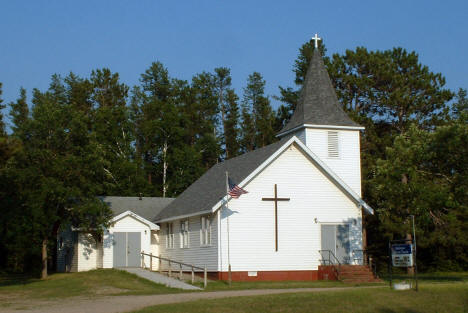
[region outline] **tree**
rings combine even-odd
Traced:
[[[105,194],[132,195],[138,194],[141,190],[137,187],[142,185],[142,178],[138,171],[136,162],[133,162],[134,152],[132,144],[134,140],[134,128],[130,120],[128,105],[127,107],[128,87],[119,81],[119,74],[113,73],[107,68],[92,71],[89,83],[92,88],[89,98],[92,108],[92,128],[98,141],[103,149],[108,165],[104,170],[111,178],[113,183],[106,186],[104,190]]]
[[[215,73],[213,77],[214,81],[214,89],[218,97],[218,109],[220,113],[222,130],[220,131],[222,140],[225,150],[225,157],[230,154],[226,142],[226,127],[227,103],[227,94],[231,85],[230,69],[223,67],[219,68],[215,68]]]
[[[171,159],[176,144],[180,143],[183,132],[181,125],[182,120],[179,111],[178,87],[181,83],[170,78],[167,70],[161,63],[157,62],[151,65],[141,77],[141,87],[134,89],[132,104],[133,113],[137,130],[137,148],[145,163],[145,171],[147,174],[149,184],[154,184],[157,188],[155,194],[165,197],[170,193],[170,177],[169,172],[174,165]],[[154,176],[157,181],[152,181]]]
[[[458,101],[453,104],[450,116],[448,118],[449,121],[453,119],[456,120],[467,123],[468,121],[468,105],[467,90],[465,89],[460,88],[458,92],[457,91],[456,100]]]
[[[103,227],[107,225],[112,215],[107,206],[95,197],[102,192],[101,184],[106,182],[106,174],[103,170],[107,164],[94,134],[88,130],[89,117],[66,100],[71,98],[61,78],[55,74],[48,92],[33,91],[32,117],[21,125],[15,125],[24,135],[22,153],[16,156],[11,165],[11,171],[18,186],[22,205],[15,208],[18,216],[26,217],[30,230],[28,234],[30,242],[39,245],[42,263],[42,278],[47,277],[47,265],[49,241],[54,239],[60,227],[69,224],[91,232],[99,243]]]
[[[20,138],[24,138],[24,136],[21,132],[22,126],[25,125],[28,120],[29,116],[29,110],[27,102],[26,94],[26,90],[22,87],[20,90],[20,96],[15,103],[10,103],[10,116],[13,123],[12,129],[14,134],[20,137]]]
[[[0,83],[0,136],[5,136],[6,132],[5,128],[5,124],[3,120],[3,114],[2,112],[5,107],[2,103],[3,101],[1,97],[2,95],[2,83]]]
[[[376,175],[372,181],[375,185],[374,196],[377,200],[377,217],[379,221],[378,231],[383,235],[374,237],[372,245],[381,245],[382,239],[403,238],[406,233],[410,233],[409,215],[415,215],[418,238],[418,257],[423,269],[454,270],[462,270],[468,268],[467,242],[468,196],[468,171],[466,165],[468,161],[468,125],[457,121],[448,125],[439,127],[434,131],[423,130],[413,126],[403,135],[396,137],[393,147],[387,148],[387,158],[378,160]],[[403,182],[402,176],[406,177]]]
[[[239,112],[238,97],[233,90],[229,90],[226,97],[226,112],[225,133],[226,159],[237,156],[240,152],[239,133],[240,133],[239,126],[240,113]]]
[[[255,72],[248,76],[247,85],[244,89],[243,101],[242,104],[243,108],[242,112],[243,122],[243,137],[242,141],[244,146],[244,150],[248,151],[256,148],[265,146],[275,141],[275,133],[273,128],[275,121],[273,111],[270,105],[269,99],[264,94],[264,88],[266,83],[260,73]]]

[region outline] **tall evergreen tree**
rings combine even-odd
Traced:
[[[231,88],[227,93],[226,98],[226,110],[225,133],[226,159],[237,156],[240,152],[240,148],[239,135],[240,137],[239,121],[240,117],[238,101],[238,97],[235,93]]]
[[[214,85],[215,91],[218,97],[218,109],[220,113],[220,124],[222,128],[220,132],[221,141],[225,151],[225,155],[226,159],[229,154],[228,147],[226,143],[226,137],[227,107],[227,94],[231,85],[230,69],[223,67],[215,68],[215,73],[213,77],[214,81]]]
[[[40,251],[42,263],[42,277],[47,277],[47,265],[49,245],[54,243],[57,231],[62,225],[69,224],[87,230],[95,235],[96,242],[100,240],[102,226],[106,226],[111,216],[110,210],[95,197],[102,192],[100,187],[107,177],[103,171],[105,164],[102,152],[93,134],[88,131],[89,117],[85,115],[68,102],[69,95],[60,77],[55,75],[48,91],[44,93],[34,89],[33,98],[33,105],[31,118],[27,123],[27,133],[24,137],[24,148],[23,153],[16,157],[12,166],[15,172],[15,178],[21,188],[21,192],[23,205],[19,214],[28,218],[31,242],[41,247]]]
[[[3,122],[3,112],[2,112],[5,107],[2,103],[3,101],[2,97],[1,99],[2,93],[2,83],[0,83],[0,136],[4,136],[6,133],[4,120]]]
[[[93,129],[96,137],[103,149],[108,166],[105,170],[112,179],[113,184],[106,186],[105,194],[134,195],[138,194],[139,188],[143,183],[137,169],[137,164],[133,162],[134,152],[132,144],[134,140],[133,128],[129,116],[129,109],[127,105],[126,106],[129,87],[119,81],[119,74],[113,73],[108,68],[94,70],[91,74],[90,82],[93,89],[90,98],[93,108]]]
[[[22,129],[28,120],[29,116],[29,110],[27,102],[26,91],[23,87],[20,90],[20,96],[16,102],[10,103],[10,115],[13,125],[12,127],[13,133],[23,139]]]
[[[247,85],[244,89],[243,103],[243,120],[245,117],[244,125],[245,129],[243,142],[250,145],[245,147],[246,151],[267,145],[275,141],[275,132],[273,127],[275,123],[273,111],[271,107],[269,99],[265,96],[264,91],[265,85],[266,83],[260,73],[256,72],[248,76]],[[248,113],[252,115],[251,121],[248,115]]]

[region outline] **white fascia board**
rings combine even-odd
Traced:
[[[374,214],[373,209],[369,206],[337,175],[316,155],[304,144],[295,136],[293,136],[281,147],[248,176],[241,182],[238,185],[242,188],[256,176],[273,161],[286,149],[292,144],[295,143],[330,177],[332,181],[343,189],[347,195],[353,199],[359,208],[364,207],[369,214]],[[226,200],[227,199],[223,198],[217,203],[213,207],[211,211],[214,212],[219,209]],[[228,201],[232,198],[228,197]]]
[[[151,230],[159,230],[160,228],[159,226],[152,222],[140,216],[129,210],[126,211],[118,215],[111,219],[111,223],[114,223],[123,218],[127,216],[130,216],[149,226]]]
[[[301,125],[289,130],[282,133],[278,133],[275,137],[280,137],[304,128],[327,129],[344,130],[364,130],[365,128],[366,127],[358,126],[349,126],[329,125],[323,125],[303,124],[305,125]]]
[[[163,219],[155,221],[156,223],[160,223],[172,221],[176,220],[185,219],[190,217],[213,213],[213,211],[211,210],[206,210],[202,211],[199,211],[197,212],[184,215],[176,216]]]

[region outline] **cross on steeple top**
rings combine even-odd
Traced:
[[[317,32],[314,37],[310,38],[314,41],[314,44],[315,48],[318,48],[318,41],[322,40],[323,39],[319,38]]]

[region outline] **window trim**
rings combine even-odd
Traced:
[[[174,232],[174,223],[172,222],[166,224],[166,248],[169,249],[174,249],[175,245],[174,243],[175,239]]]
[[[189,219],[185,219],[180,221],[180,248],[184,249],[189,248],[190,248],[190,238]]]
[[[200,222],[201,226],[200,227],[200,246],[211,246],[212,244],[212,217],[211,215],[201,216]]]

